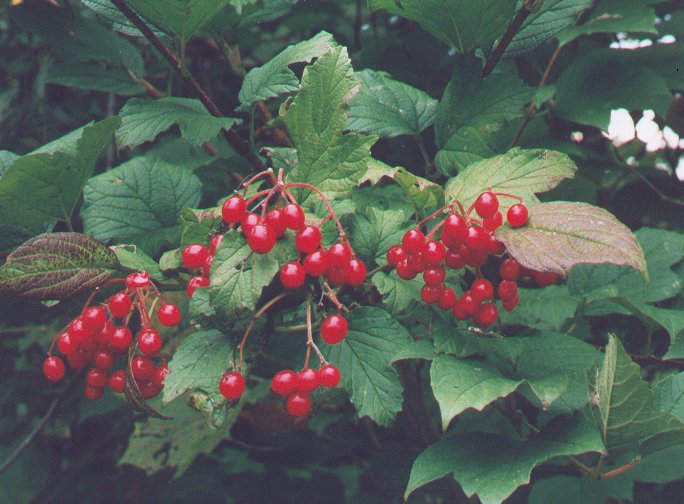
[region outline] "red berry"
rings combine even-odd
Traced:
[[[488,242],[487,253],[494,255],[498,255],[503,254],[506,250],[504,243],[498,240],[493,234],[488,234]]]
[[[425,246],[423,251],[423,255],[428,265],[433,266],[437,266],[441,264],[445,257],[446,251],[445,247],[441,242],[435,241],[429,241]]]
[[[422,252],[408,256],[408,264],[414,271],[419,272],[423,272],[427,266],[427,262],[423,253]]]
[[[95,343],[100,346],[104,347],[109,345],[112,336],[115,330],[115,326],[111,320],[107,320],[104,326],[101,331],[95,333],[93,338]]]
[[[341,243],[336,243],[329,248],[327,252],[327,260],[329,268],[344,267],[348,264],[352,257],[351,249],[350,249],[349,245]]]
[[[212,262],[214,257],[210,254],[205,261],[205,262],[202,267],[202,276],[203,276],[208,278],[210,275],[210,271]]]
[[[68,355],[72,353],[76,350],[76,346],[73,341],[68,331],[59,335],[57,341],[57,345],[60,352],[64,355]]]
[[[265,221],[273,230],[277,238],[283,236],[286,230],[287,230],[287,226],[284,215],[280,209],[276,208],[271,210],[266,214]]]
[[[304,284],[306,277],[306,272],[304,266],[297,262],[287,262],[280,268],[280,272],[279,274],[282,285],[287,289],[295,289],[302,286]]]
[[[465,312],[464,307],[462,303],[459,303],[460,300],[457,300],[452,309],[453,314],[456,319],[462,321],[466,320],[470,318],[470,314]]]
[[[77,350],[67,356],[67,361],[70,367],[75,370],[80,370],[84,368],[88,365],[88,359],[84,352]]]
[[[423,251],[425,244],[425,236],[420,230],[416,229],[411,229],[405,233],[402,239],[402,247],[409,255],[413,255]]]
[[[536,285],[540,287],[550,286],[556,283],[558,277],[556,273],[550,272],[543,272],[531,270],[530,273]]]
[[[518,295],[516,295],[516,296],[510,299],[502,299],[502,306],[505,310],[509,312],[511,311],[517,306],[519,299]]]
[[[162,389],[164,385],[164,381],[168,373],[168,363],[164,363],[156,368],[152,378],[152,382],[157,388]]]
[[[450,268],[456,270],[461,269],[466,266],[468,257],[467,252],[465,256],[461,255],[461,253],[451,250],[447,250],[445,257],[445,265]]]
[[[485,192],[480,194],[475,203],[475,209],[478,215],[483,218],[488,218],[493,217],[498,210],[499,206],[499,201],[497,197],[494,193],[490,192]]]
[[[318,388],[320,383],[318,373],[315,369],[310,368],[306,368],[297,373],[296,378],[295,387],[298,392],[311,392]]]
[[[318,372],[319,381],[321,385],[327,388],[331,388],[336,387],[339,383],[341,379],[341,374],[339,369],[333,365],[329,364],[325,364]]]
[[[457,301],[456,305],[459,305],[462,312],[467,314],[469,318],[473,316],[480,311],[481,303],[474,298],[470,292],[471,291],[466,291],[461,298]]]
[[[497,320],[498,316],[498,310],[495,304],[484,304],[480,309],[476,315],[475,313],[474,320],[477,326],[482,329],[485,329],[491,325]]]
[[[504,280],[515,281],[519,278],[522,273],[523,269],[519,262],[512,258],[508,258],[503,261],[500,266],[499,271],[500,276]]]
[[[212,258],[215,255],[217,250],[222,242],[224,235],[222,234],[217,234],[212,237],[210,243],[209,254]]]
[[[148,287],[150,283],[150,277],[148,273],[144,271],[140,271],[138,272],[129,274],[126,279],[126,285],[128,289],[138,289]]]
[[[144,399],[149,399],[154,397],[160,393],[161,389],[155,385],[150,381],[147,381],[149,382],[138,383],[138,387],[141,394]]]
[[[131,309],[132,305],[132,301],[129,295],[122,291],[112,295],[107,304],[109,310],[113,317],[121,318],[128,314]]]
[[[86,382],[89,386],[97,388],[103,388],[107,381],[107,377],[106,372],[96,367],[89,370],[86,375]]]
[[[101,306],[92,306],[85,309],[81,315],[81,317],[88,328],[94,333],[99,332],[104,326],[107,319],[107,315],[105,309]]]
[[[286,407],[289,414],[294,417],[303,417],[308,415],[311,411],[313,402],[309,394],[297,392],[289,396],[286,402]]]
[[[363,284],[366,278],[367,269],[364,262],[353,257],[349,262],[345,270],[346,277],[345,282],[348,285],[352,287],[357,287]]]
[[[116,393],[123,393],[125,386],[125,374],[124,370],[116,370],[109,375],[108,380],[108,385],[111,390]]]
[[[224,221],[229,224],[240,222],[246,214],[247,211],[246,202],[244,198],[238,195],[234,195],[225,200],[221,209],[221,214]]]
[[[219,391],[225,398],[231,401],[239,399],[243,394],[246,384],[243,376],[238,371],[234,371],[229,373],[224,374],[219,383]]]
[[[145,327],[137,334],[138,349],[144,354],[151,357],[157,355],[163,346],[163,341],[158,331],[151,327]]]
[[[260,215],[253,213],[248,213],[242,220],[240,225],[243,235],[248,237],[253,227],[260,223]]]
[[[43,373],[45,377],[49,380],[53,382],[57,382],[63,379],[65,374],[65,367],[64,363],[60,357],[54,356],[48,356],[43,362]]]
[[[494,288],[491,282],[483,278],[479,278],[473,282],[470,288],[471,295],[475,300],[480,302],[488,300],[492,298],[494,294]]]
[[[387,252],[386,256],[387,262],[391,265],[396,267],[403,260],[407,259],[408,255],[404,249],[399,245],[393,245]]]
[[[457,300],[457,296],[452,288],[447,287],[444,288],[440,297],[437,303],[440,308],[445,310],[453,308]]]
[[[423,279],[426,285],[431,286],[438,286],[442,284],[445,278],[446,274],[444,268],[440,266],[434,266],[426,269],[423,273]]]
[[[497,290],[498,297],[503,301],[512,299],[518,295],[517,286],[515,281],[504,280],[499,283]]]
[[[514,228],[520,227],[524,226],[527,222],[528,218],[528,211],[525,205],[520,203],[514,205],[510,207],[507,213],[507,219],[510,226]]]
[[[306,273],[314,278],[325,274],[328,268],[327,256],[325,252],[321,250],[317,250],[310,253],[304,258],[303,265]]]
[[[168,302],[170,303],[164,303],[158,308],[157,313],[157,317],[160,323],[161,324],[166,327],[171,327],[179,324],[181,320],[182,315],[180,310],[176,304]]]
[[[254,226],[248,235],[247,242],[251,250],[256,253],[263,254],[267,253],[274,248],[276,240],[276,234],[270,225],[266,223],[261,223]]]
[[[77,317],[70,323],[68,331],[72,340],[76,346],[82,348],[86,346],[91,340],[93,335],[92,331],[85,323],[82,317]]]
[[[497,211],[493,216],[483,219],[483,226],[487,231],[492,232],[499,228],[503,223],[503,217],[501,212]]]
[[[405,280],[411,280],[417,276],[418,272],[413,269],[408,263],[408,259],[404,259],[398,263],[396,267],[397,275],[401,278]]]
[[[188,298],[192,298],[195,291],[198,288],[209,286],[209,279],[203,276],[196,276],[191,278],[188,283],[186,287],[186,293]]]
[[[133,358],[130,363],[131,369],[133,376],[137,381],[142,382],[147,381],[151,379],[154,373],[155,367],[153,362],[151,358],[144,356],[138,355]]]
[[[119,326],[115,328],[115,329],[110,339],[110,346],[114,349],[120,351],[127,350],[132,342],[133,337],[132,333],[128,327],[124,326]]]
[[[111,368],[115,362],[115,357],[112,352],[106,351],[99,351],[94,354],[94,361],[97,367],[102,370],[106,370]]]
[[[444,244],[449,248],[454,248],[465,241],[467,234],[467,224],[465,218],[458,214],[450,214],[444,221],[441,238]]]
[[[298,250],[303,253],[311,253],[315,251],[320,247],[322,239],[321,229],[315,226],[308,225],[300,229],[295,236],[295,245]]]
[[[92,400],[97,400],[101,398],[104,392],[103,387],[94,387],[90,385],[86,385],[84,389],[84,394],[87,399]]]
[[[486,252],[488,248],[488,240],[489,240],[487,232],[481,227],[477,226],[469,226],[467,232],[467,234],[465,242],[467,246],[471,251],[480,252]]]
[[[290,203],[283,207],[282,212],[284,216],[284,220],[287,228],[291,230],[297,230],[301,229],[304,225],[305,221],[305,217],[304,213],[302,209],[299,205],[294,203]]]
[[[433,304],[437,303],[440,299],[443,292],[444,288],[441,284],[436,286],[424,285],[421,289],[421,297],[422,301],[428,304]]]
[[[323,341],[331,345],[339,343],[346,337],[348,330],[348,321],[339,313],[328,316],[324,319],[321,325],[320,331]]]
[[[201,268],[205,262],[209,254],[208,248],[201,244],[190,244],[185,247],[182,252],[182,261],[185,266],[189,268]]]
[[[296,387],[297,375],[293,370],[281,370],[272,377],[271,386],[272,390],[278,395],[284,397],[288,396],[294,392]]]

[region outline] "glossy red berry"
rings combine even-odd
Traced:
[[[503,280],[515,281],[519,278],[522,273],[523,269],[519,262],[513,258],[509,258],[504,260],[501,264],[499,268],[499,274]]]
[[[450,214],[444,221],[441,238],[445,246],[449,248],[454,248],[465,241],[467,234],[467,224],[465,218],[458,214]]]
[[[445,278],[446,274],[444,268],[440,266],[433,266],[425,269],[423,273],[423,279],[426,285],[431,286],[437,286],[442,284]]]
[[[86,325],[82,317],[77,317],[70,323],[68,331],[72,340],[77,347],[85,347],[89,343],[92,338],[93,334],[92,330]]]
[[[396,267],[397,275],[401,278],[405,280],[411,280],[417,276],[418,272],[413,269],[408,263],[408,259],[404,259],[398,263]]]
[[[84,394],[87,399],[92,400],[97,400],[101,398],[104,392],[103,387],[94,387],[90,385],[86,385],[84,389]]]
[[[422,301],[428,304],[434,304],[438,302],[442,295],[444,289],[443,285],[440,284],[435,286],[428,285],[424,285],[421,289],[420,293]]]
[[[266,223],[261,223],[255,225],[251,230],[248,236],[247,241],[248,245],[253,252],[261,254],[267,253],[274,248],[276,240],[276,234],[270,225]]]
[[[203,287],[209,286],[209,279],[203,276],[196,276],[191,278],[188,283],[186,287],[186,293],[188,298],[192,298],[193,295],[196,289]]]
[[[71,338],[71,336],[68,331],[59,335],[57,341],[57,345],[60,352],[64,355],[68,355],[72,353],[76,350],[76,346]]]
[[[501,212],[497,211],[493,216],[483,219],[483,226],[487,231],[492,232],[499,228],[503,223],[503,217]]]
[[[225,200],[221,208],[221,214],[224,221],[229,224],[238,223],[243,219],[247,212],[246,200],[242,196],[234,195]]]
[[[306,368],[297,373],[296,378],[295,387],[298,392],[311,392],[318,388],[320,383],[318,373],[315,369],[310,368]]]
[[[131,343],[132,343],[133,337],[132,333],[128,327],[124,326],[119,326],[115,328],[115,329],[110,339],[110,346],[115,350],[122,351],[127,350]]]
[[[534,281],[537,286],[542,287],[549,286],[555,284],[558,278],[557,274],[550,272],[543,272],[530,270],[530,274]]]
[[[435,241],[430,241],[426,243],[426,244],[422,253],[425,259],[428,266],[437,266],[441,264],[445,257],[446,252],[446,248],[441,242]]]
[[[79,370],[83,369],[87,366],[89,362],[87,355],[81,350],[77,350],[67,356],[67,361],[70,367],[75,370]]]
[[[303,253],[311,253],[315,251],[320,247],[322,239],[321,229],[315,226],[308,225],[300,229],[295,236],[295,245],[298,250]]]
[[[132,358],[130,365],[132,373],[134,378],[139,382],[143,382],[147,381],[151,379],[154,373],[155,367],[153,362],[151,358],[144,356],[139,355]]]
[[[313,402],[309,394],[297,392],[289,396],[286,402],[286,408],[289,414],[294,417],[303,417],[308,415],[311,411]]]
[[[470,292],[471,291],[466,291],[461,298],[457,301],[456,305],[458,305],[464,314],[465,313],[469,317],[473,316],[480,311],[481,303],[474,298]]]
[[[218,249],[223,240],[224,236],[223,234],[217,234],[212,237],[210,243],[209,253],[210,257],[213,257]]]
[[[122,318],[130,312],[132,305],[132,301],[129,295],[122,291],[112,295],[107,304],[109,310],[113,317]]]
[[[391,265],[396,267],[403,260],[407,259],[408,255],[404,249],[399,245],[393,245],[387,252],[386,256],[387,262]]]
[[[106,347],[110,342],[113,334],[115,330],[115,326],[111,320],[107,320],[103,328],[98,332],[94,334],[93,339],[94,343],[102,347]]]
[[[253,213],[249,213],[245,215],[240,224],[241,230],[244,236],[248,237],[251,231],[260,221],[260,215]]]
[[[231,401],[239,399],[242,395],[245,389],[246,384],[243,376],[237,371],[225,373],[219,383],[219,391],[223,397]]]
[[[354,258],[349,261],[349,262],[345,270],[346,277],[343,282],[352,287],[357,287],[363,284],[366,278],[367,270],[364,262],[358,259]]]
[[[125,282],[128,289],[139,289],[147,287],[150,285],[150,278],[149,274],[145,271],[139,271],[128,275]]]
[[[53,382],[57,382],[63,379],[65,374],[65,367],[64,363],[60,357],[54,356],[50,356],[44,359],[42,367],[44,376],[49,380]]]
[[[321,385],[327,388],[331,388],[336,387],[339,383],[341,379],[341,374],[339,369],[335,365],[327,364],[319,369],[318,374],[319,380]]]
[[[304,258],[303,265],[306,273],[314,278],[325,274],[328,268],[327,256],[325,252],[321,250],[317,250],[310,253]]]
[[[163,341],[158,331],[151,327],[145,327],[138,333],[137,337],[138,349],[144,354],[152,357],[157,355],[163,346]]]
[[[295,391],[297,379],[297,373],[291,370],[281,370],[272,377],[271,386],[273,392],[280,396],[285,397],[289,396]]]
[[[507,213],[507,220],[510,226],[514,228],[523,226],[527,223],[528,217],[528,211],[526,206],[520,203],[514,205],[510,207]]]
[[[469,226],[467,232],[467,234],[465,242],[467,246],[471,251],[478,252],[486,252],[488,249],[488,240],[489,242],[488,233],[482,227],[476,226]]]
[[[104,307],[100,306],[92,306],[85,309],[81,315],[81,317],[86,325],[93,333],[98,332],[103,328],[107,319],[107,315]]]
[[[304,284],[306,277],[306,272],[304,267],[302,264],[293,261],[285,263],[280,269],[279,275],[282,285],[287,289],[295,289],[302,286]]]
[[[124,370],[116,370],[109,375],[108,380],[108,386],[113,392],[118,393],[123,393],[125,386],[125,374]]]
[[[114,365],[115,361],[115,357],[113,353],[109,351],[99,351],[94,354],[94,360],[95,364],[99,369],[104,370],[108,370]]]
[[[470,293],[473,298],[477,301],[482,302],[488,300],[492,298],[494,294],[494,288],[491,282],[483,278],[479,278],[474,281],[470,288]]]
[[[516,296],[510,299],[502,299],[502,306],[505,311],[509,312],[513,310],[517,305],[519,301],[519,298],[517,294]]]
[[[155,386],[153,382],[149,381],[148,382],[138,383],[139,390],[141,394],[144,399],[150,399],[158,395],[161,390],[159,387]]]
[[[277,238],[278,238],[284,235],[287,229],[287,225],[285,217],[283,213],[280,209],[276,208],[269,211],[266,215],[265,221],[273,230]]]
[[[161,304],[157,311],[157,317],[160,324],[166,327],[171,327],[179,324],[181,320],[182,316],[181,312],[177,305],[173,303],[168,302]]]
[[[423,251],[425,244],[425,236],[420,230],[416,229],[411,229],[404,234],[401,245],[404,250],[410,255],[413,255]]]
[[[349,245],[341,243],[336,243],[330,247],[327,251],[327,260],[329,268],[342,267],[346,267],[346,266],[352,258],[352,254]]]
[[[488,234],[488,242],[487,253],[494,255],[498,255],[503,254],[506,250],[504,243],[500,241],[496,238],[494,234]]]
[[[214,257],[210,254],[205,261],[204,265],[202,267],[202,276],[209,278],[210,274],[211,266]]]
[[[155,371],[152,378],[152,382],[157,388],[161,389],[164,385],[164,381],[168,373],[169,368],[167,363],[164,363],[159,366],[155,368]]]
[[[185,266],[189,268],[201,268],[205,262],[209,254],[208,248],[201,244],[190,244],[185,247],[182,252],[182,261]]]
[[[415,271],[419,273],[424,271],[427,266],[427,262],[423,253],[421,252],[408,256],[408,265]]]
[[[301,229],[304,225],[305,221],[305,215],[303,210],[299,205],[294,203],[291,203],[284,206],[282,210],[284,216],[284,220],[287,228],[291,230],[297,230]]]
[[[485,329],[491,325],[497,320],[498,316],[498,310],[495,304],[484,304],[473,318],[477,326],[482,329]]]
[[[445,265],[450,268],[456,270],[463,269],[461,268],[465,267],[468,261],[468,253],[466,249],[465,255],[450,249],[446,251],[445,258]]]
[[[512,299],[517,296],[518,296],[517,285],[514,281],[504,280],[499,283],[497,290],[498,297],[502,300],[508,300]]]
[[[488,218],[493,217],[498,210],[499,206],[499,201],[497,196],[493,193],[488,191],[480,194],[475,203],[475,209],[478,215],[483,218]]]
[[[86,382],[89,386],[97,388],[102,388],[107,382],[107,375],[105,371],[96,367],[89,370],[86,375]]]
[[[346,337],[348,330],[348,321],[339,313],[328,316],[324,319],[321,325],[320,331],[323,341],[331,345],[339,343]]]
[[[453,289],[447,287],[444,288],[440,297],[436,304],[441,308],[445,310],[453,308],[457,300],[457,296]]]

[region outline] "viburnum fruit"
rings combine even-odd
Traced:
[[[284,217],[284,221],[288,229],[293,230],[297,230],[301,229],[304,225],[305,221],[305,217],[304,212],[299,204],[291,203],[284,206],[282,210]]]
[[[323,341],[331,345],[339,343],[346,337],[348,330],[348,321],[339,313],[328,316],[324,319],[321,325],[320,331]]]
[[[182,315],[177,305],[173,303],[168,302],[161,304],[157,311],[157,316],[159,321],[163,326],[170,327],[177,325],[181,322]]]
[[[497,196],[493,193],[488,191],[480,194],[475,202],[475,209],[478,215],[483,218],[490,218],[494,216],[498,210],[499,206],[499,201]]]
[[[114,317],[118,318],[122,318],[130,312],[132,306],[132,302],[131,298],[127,293],[122,291],[115,294],[108,300],[107,306],[110,312]]]
[[[252,251],[259,254],[265,254],[272,250],[276,241],[276,233],[268,223],[258,223],[251,229],[247,238],[247,243]]]
[[[208,249],[204,245],[198,244],[190,244],[185,247],[182,252],[182,261],[185,266],[189,268],[201,268],[205,262],[209,254]]]
[[[163,341],[158,331],[151,327],[145,327],[137,334],[138,349],[144,354],[151,357],[157,355],[163,346]]]
[[[245,199],[238,195],[227,198],[221,208],[221,214],[224,221],[230,224],[235,223],[239,223],[247,213],[247,208]]]
[[[243,376],[238,371],[235,371],[224,374],[219,384],[219,391],[223,397],[231,401],[239,399],[243,394],[246,384]]]
[[[296,390],[300,392],[311,392],[315,390],[320,385],[318,373],[315,369],[310,368],[306,368],[297,373],[295,385]]]
[[[286,402],[286,407],[289,414],[294,417],[300,417],[307,416],[311,411],[313,402],[309,394],[300,392],[296,392],[289,396]]]
[[[524,226],[527,222],[528,218],[528,211],[525,205],[520,203],[514,205],[510,207],[507,213],[507,220],[510,226],[515,228]]]
[[[298,231],[295,237],[295,245],[298,250],[303,253],[311,253],[317,250],[321,246],[322,235],[320,229],[317,227],[309,225],[304,227]]]
[[[191,278],[186,287],[186,293],[188,298],[192,298],[193,294],[198,288],[205,287],[210,285],[209,279],[203,276],[196,276]]]
[[[284,264],[281,268],[279,275],[282,285],[287,289],[294,289],[300,287],[304,284],[306,277],[306,272],[304,266],[297,262],[292,261]]]
[[[53,356],[48,356],[43,362],[43,373],[45,377],[49,380],[53,382],[57,382],[63,379],[65,375],[65,366],[63,361],[59,357]]]
[[[318,373],[318,377],[321,385],[327,388],[331,388],[336,387],[339,383],[341,379],[341,374],[339,369],[335,365],[327,364],[319,369]]]
[[[272,379],[271,386],[272,390],[279,396],[286,397],[292,394],[296,390],[297,377],[297,373],[291,370],[283,370],[276,373]]]

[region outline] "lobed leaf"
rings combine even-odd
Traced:
[[[410,308],[415,306],[416,300],[420,295],[420,290],[423,284],[420,279],[404,280],[397,277],[396,273],[392,274],[388,274],[382,271],[378,271],[372,278],[372,282],[376,287],[382,296],[383,304],[392,314],[396,316]]]

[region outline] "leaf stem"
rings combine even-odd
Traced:
[[[600,473],[600,479],[608,479],[619,475],[633,468],[641,462],[641,457],[637,456],[635,459],[626,464],[606,473]]]
[[[522,6],[510,23],[506,31],[490,55],[483,69],[482,75],[485,77],[491,73],[499,61],[524,22],[531,13],[539,0],[525,0]]]
[[[237,370],[240,371],[243,361],[243,350],[253,326],[257,319],[276,303],[287,297],[288,293],[281,293],[267,302],[250,317],[250,321],[246,330],[238,346],[239,352],[239,357],[237,366]]]

